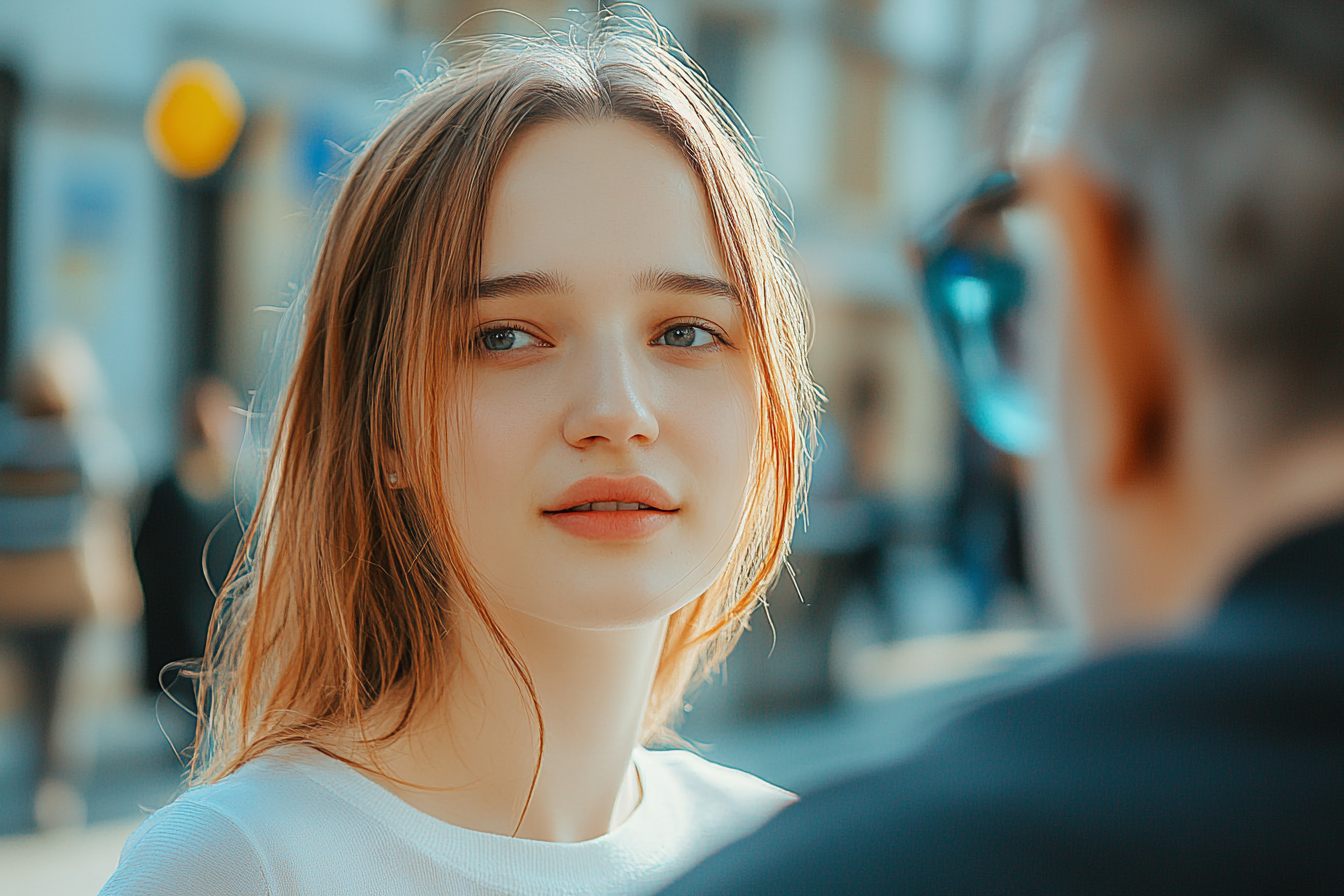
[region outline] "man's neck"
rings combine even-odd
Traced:
[[[1228,491],[1210,512],[1223,520],[1213,569],[1206,589],[1221,595],[1248,563],[1286,537],[1308,529],[1344,514],[1344,433],[1331,432],[1294,440],[1281,451],[1270,455],[1242,478],[1246,486]]]
[[[538,840],[576,842],[602,835],[626,818],[640,800],[639,783],[631,765],[665,630],[663,622],[634,629],[589,631],[558,626],[532,617],[500,610],[496,620],[511,640],[532,678],[544,723],[545,752],[539,773],[536,713],[527,691],[492,639],[476,621],[462,627],[460,666],[452,671],[444,699],[434,711],[421,713],[411,729],[380,755],[390,776],[373,778],[413,806],[439,819],[471,829]]]
[[[1127,564],[1129,603],[1138,610],[1134,621],[1113,628],[1159,635],[1195,626],[1210,615],[1244,567],[1285,537],[1344,513],[1344,433],[1327,432],[1286,441],[1282,447],[1253,456],[1231,456],[1204,450],[1192,459],[1183,498],[1172,503],[1179,508],[1167,514],[1149,514],[1158,522],[1146,527],[1146,537],[1134,540]]]

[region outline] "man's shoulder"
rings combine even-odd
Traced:
[[[914,758],[809,794],[748,840],[718,855],[671,892],[885,892],[898,885],[905,892],[1051,890],[1089,891],[1100,881],[1152,886],[1148,873],[1164,869],[1169,881],[1188,880],[1198,888],[1245,884],[1245,875],[1275,873],[1282,884],[1305,872],[1344,875],[1335,844],[1344,824],[1344,692],[1336,671],[1306,668],[1252,641],[1248,649],[1214,639],[1199,639],[1101,659],[989,703],[951,725]],[[1315,686],[1334,675],[1334,691]],[[1302,737],[1303,725],[1313,726],[1314,737]]]

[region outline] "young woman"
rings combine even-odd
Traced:
[[[713,93],[652,22],[608,17],[566,35],[482,43],[424,86],[356,161],[331,216],[307,299],[302,347],[280,411],[265,489],[247,541],[247,558],[221,603],[203,676],[203,718],[193,788],[140,826],[104,892],[319,893],[635,893],[655,890],[710,852],[755,828],[792,799],[786,792],[683,751],[652,751],[693,676],[722,658],[783,561],[804,482],[815,395],[804,360],[804,300],[783,253],[774,214],[746,143]]]

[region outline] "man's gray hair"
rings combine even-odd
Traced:
[[[1094,0],[1084,7],[1084,27],[1090,35],[1090,60],[1074,122],[1072,144],[1095,175],[1128,204],[1141,239],[1173,289],[1176,313],[1206,345],[1235,388],[1252,387],[1265,401],[1254,427],[1262,429],[1344,421],[1344,2],[1302,2]]]

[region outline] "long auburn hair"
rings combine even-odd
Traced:
[[[334,203],[302,307],[302,334],[293,373],[273,415],[274,435],[257,507],[219,601],[201,674],[195,781],[217,780],[268,749],[291,742],[321,747],[324,737],[354,731],[369,756],[411,726],[416,708],[431,704],[455,667],[456,619],[475,613],[507,659],[532,703],[545,749],[540,706],[524,661],[492,617],[449,516],[439,460],[452,448],[447,423],[454,383],[466,362],[486,208],[502,158],[519,133],[542,122],[622,119],[650,128],[677,147],[701,181],[730,278],[739,292],[759,399],[757,436],[744,516],[726,569],[708,590],[670,618],[643,726],[644,743],[665,735],[691,679],[709,672],[727,655],[783,564],[805,490],[818,396],[806,364],[806,300],[785,252],[781,222],[749,140],[731,112],[666,32],[642,11],[628,17],[607,13],[540,38],[492,37],[460,42],[437,76],[415,87],[404,106],[354,160]],[[393,708],[393,723],[371,725],[374,707]],[[391,471],[406,481],[390,487]]]

